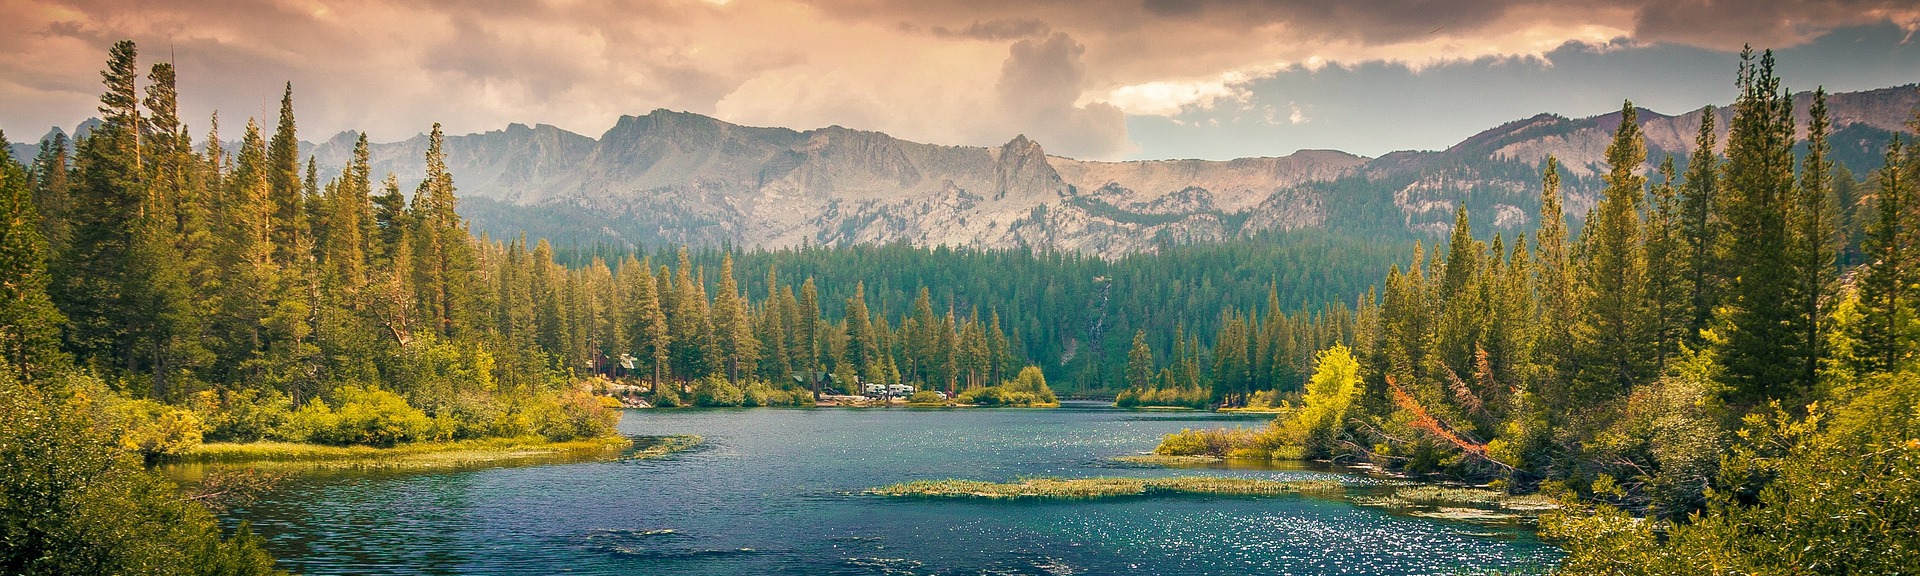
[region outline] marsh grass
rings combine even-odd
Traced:
[[[1168,494],[1261,495],[1305,494],[1310,495],[1344,494],[1344,485],[1331,480],[1287,481],[1209,476],[1181,476],[1164,478],[1109,477],[1070,479],[1044,477],[1023,479],[1009,483],[1000,483],[954,479],[900,483],[868,490],[869,494],[893,497],[1014,499],[1091,499],[1148,496]]]
[[[1537,495],[1510,495],[1496,490],[1428,485],[1412,485],[1396,487],[1389,496],[1356,496],[1351,501],[1361,505],[1389,509],[1416,516],[1473,522],[1503,522],[1535,517],[1544,512],[1557,509],[1558,505],[1548,497]]]
[[[516,438],[499,438],[449,442],[412,443],[389,448],[358,446],[332,446],[283,442],[221,443],[204,444],[180,456],[176,463],[252,467],[289,470],[390,470],[453,468],[479,465],[545,461],[551,459],[637,459],[656,458],[691,448],[702,442],[699,436],[674,436],[642,439],[637,450],[634,438],[610,437],[560,442],[552,442],[536,436]]]
[[[1145,466],[1171,467],[1192,466],[1220,463],[1223,459],[1211,456],[1192,456],[1149,454],[1135,454],[1115,457],[1111,460]]]

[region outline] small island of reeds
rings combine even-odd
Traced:
[[[1068,479],[1047,477],[1022,479],[1007,483],[954,479],[904,482],[867,490],[868,494],[890,497],[1012,499],[1093,499],[1148,496],[1170,494],[1259,495],[1316,494],[1334,495],[1344,493],[1344,485],[1334,480],[1277,481],[1264,479],[1209,476],[1180,476],[1161,478],[1108,477]]]

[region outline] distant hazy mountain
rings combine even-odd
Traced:
[[[837,126],[805,131],[737,125],[696,114],[658,110],[642,116],[626,116],[597,139],[541,124],[447,138],[449,160],[465,211],[478,229],[500,236],[520,233],[572,242],[728,244],[771,247],[810,244],[908,242],[923,245],[1002,247],[1027,245],[1114,255],[1152,248],[1162,241],[1205,242],[1273,230],[1324,229],[1404,237],[1445,233],[1457,204],[1466,203],[1479,226],[1511,231],[1533,227],[1538,203],[1540,162],[1551,153],[1563,162],[1570,214],[1580,215],[1591,205],[1618,112],[1575,120],[1546,113],[1493,128],[1441,151],[1403,151],[1369,159],[1338,151],[1304,150],[1279,158],[1097,162],[1046,155],[1040,143],[1019,136],[996,148],[924,144]],[[1876,167],[1889,135],[1904,128],[1920,101],[1920,85],[1830,95],[1836,159],[1859,174]],[[1683,166],[1701,122],[1701,111],[1672,116],[1640,110],[1652,166],[1669,153]],[[372,146],[375,174],[396,173],[409,190],[423,173],[424,136]],[[346,162],[356,135],[344,133],[308,148],[325,170],[336,171]],[[1810,93],[1795,96],[1803,129]],[[1722,108],[1716,123],[1723,141],[1730,112]]]

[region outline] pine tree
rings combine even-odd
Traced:
[[[1683,338],[1687,343],[1698,343],[1700,331],[1707,327],[1720,300],[1724,283],[1721,277],[1718,255],[1721,244],[1721,227],[1720,214],[1722,199],[1718,198],[1720,161],[1716,152],[1715,109],[1710,105],[1701,111],[1701,125],[1695,140],[1681,188],[1681,233],[1686,245],[1685,273],[1690,294],[1689,322]]]
[[[1145,331],[1136,331],[1129,351],[1126,369],[1126,382],[1129,389],[1143,391],[1152,387],[1152,379],[1154,372],[1152,353],[1147,343]]]
[[[1660,181],[1652,187],[1645,237],[1645,252],[1647,263],[1648,286],[1646,291],[1656,345],[1656,373],[1664,373],[1668,360],[1678,354],[1690,324],[1692,279],[1687,272],[1688,259],[1681,201],[1676,194],[1676,170],[1672,155],[1664,159],[1659,169]]]
[[[713,305],[713,319],[716,347],[729,379],[738,380],[742,367],[750,369],[758,362],[758,339],[754,336],[751,312],[741,294],[734,276],[732,253],[725,253],[723,257],[718,285]]]
[[[1827,311],[1822,305],[1829,300],[1837,276],[1836,255],[1841,246],[1837,223],[1837,208],[1833,194],[1832,165],[1828,140],[1830,125],[1824,87],[1816,90],[1809,112],[1808,149],[1803,161],[1792,211],[1794,226],[1794,264],[1799,280],[1797,291],[1797,314],[1802,321],[1798,345],[1805,351],[1802,360],[1806,363],[1800,376],[1804,384],[1814,383],[1823,355],[1822,335],[1827,331]]]
[[[709,345],[711,333],[704,292],[696,283],[687,247],[681,246],[677,267],[672,274],[672,296],[668,304],[672,311],[668,316],[671,335],[668,340],[673,349],[673,363],[675,375],[683,381],[712,373],[718,366],[710,363]]]
[[[307,228],[307,212],[304,202],[298,154],[299,141],[296,132],[290,81],[285,87],[280,105],[277,127],[268,145],[266,173],[274,205],[272,241],[275,247],[276,260],[284,265],[293,262],[296,256],[293,251]]]
[[[1575,331],[1576,347],[1584,358],[1580,377],[1585,388],[1579,396],[1590,402],[1620,395],[1655,376],[1658,339],[1654,334],[1656,326],[1648,305],[1648,278],[1640,205],[1645,193],[1645,177],[1639,174],[1646,153],[1635,110],[1630,101],[1623,106],[1621,123],[1606,154],[1610,170],[1605,177],[1607,185],[1583,235],[1585,243],[1578,273],[1581,315]]]
[[[831,349],[822,343],[823,335],[820,303],[814,278],[810,277],[803,281],[798,300],[798,328],[796,332],[799,343],[794,352],[804,356],[803,368],[809,375],[814,394],[818,396],[820,392],[818,384],[823,365],[823,355],[828,354]]]
[[[143,308],[149,282],[137,260],[146,194],[139,139],[141,118],[136,91],[136,46],[130,41],[120,41],[110,51],[108,68],[102,74],[107,90],[101,97],[102,124],[78,144],[69,210],[64,214],[69,236],[53,270],[51,297],[69,321],[65,333],[68,346],[81,363],[101,369],[138,370],[142,347],[152,337],[149,312]]]
[[[844,313],[846,345],[846,361],[851,367],[855,374],[870,381],[876,379],[878,364],[878,349],[865,297],[864,281],[856,284],[853,296],[847,299]]]
[[[68,142],[64,133],[55,133],[51,139],[42,141],[30,169],[33,200],[39,211],[41,232],[46,242],[46,252],[50,258],[64,253],[70,235],[68,221],[70,206],[70,158]]]
[[[1723,357],[1729,395],[1738,405],[1755,406],[1767,400],[1797,396],[1809,382],[1802,380],[1811,351],[1801,341],[1808,319],[1798,312],[1799,278],[1795,272],[1790,215],[1793,201],[1793,124],[1791,100],[1773,72],[1773,60],[1770,50],[1754,65],[1749,51],[1743,57],[1739,97],[1727,144],[1727,161],[1723,183],[1727,245],[1725,255],[1730,332]]]
[[[415,193],[410,214],[414,232],[416,288],[419,292],[423,310],[436,331],[443,336],[452,336],[465,327],[473,313],[471,298],[467,291],[472,284],[474,257],[466,224],[457,213],[454,183],[445,163],[444,140],[440,126],[437,122],[429,135],[426,157],[426,175]]]
[[[1551,371],[1565,377],[1574,351],[1568,324],[1576,316],[1574,277],[1567,244],[1568,234],[1561,203],[1560,184],[1556,159],[1550,155],[1545,162],[1540,226],[1536,232],[1535,253],[1538,264],[1540,303],[1537,311],[1539,361]],[[1558,381],[1554,374],[1549,374],[1547,380]]]
[[[54,307],[46,291],[49,282],[46,247],[41,232],[41,222],[32,200],[32,189],[25,170],[15,163],[8,147],[0,147],[0,365],[10,366],[32,380],[48,375],[51,369],[66,361],[59,347],[59,327],[65,320]],[[0,142],[8,142],[1,132]]]
[[[1887,146],[1886,160],[1878,174],[1878,194],[1873,203],[1873,219],[1867,223],[1863,244],[1863,254],[1866,260],[1859,279],[1859,307],[1862,315],[1855,337],[1859,344],[1856,350],[1863,372],[1890,371],[1908,361],[1914,353],[1912,337],[1906,332],[1915,314],[1911,292],[1914,283],[1913,238],[1915,231],[1915,176],[1908,171],[1906,144],[1896,135]]]

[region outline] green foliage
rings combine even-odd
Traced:
[[[1014,379],[996,386],[976,388],[964,391],[955,398],[957,403],[987,406],[1025,407],[1058,405],[1058,399],[1046,382],[1044,374],[1038,367],[1029,366],[1022,369]]]
[[[323,400],[315,399],[293,413],[281,435],[290,440],[335,445],[364,445],[378,447],[390,447],[397,444],[430,438],[434,431],[435,421],[421,411],[409,405],[397,394],[372,386],[345,386],[334,391],[333,395],[339,408],[334,410]]]
[[[143,456],[149,460],[185,453],[201,443],[203,436],[203,424],[193,412],[150,400],[129,400],[116,403],[115,410],[122,420],[124,430],[121,435],[122,447]]]
[[[620,418],[616,403],[612,399],[576,390],[560,397],[552,408],[542,411],[543,417],[538,425],[538,433],[550,441],[559,442],[577,439],[596,438],[611,435]]]
[[[942,404],[946,401],[936,391],[920,390],[909,396],[906,400],[911,404]]]
[[[209,390],[201,392],[194,398],[194,411],[206,428],[205,440],[231,442],[253,442],[273,436],[285,423],[292,414],[291,400],[275,390],[238,389],[225,391]]]
[[[1318,457],[1330,454],[1334,448],[1332,444],[1344,431],[1348,410],[1361,390],[1360,366],[1346,346],[1336,346],[1319,353],[1315,371],[1308,384],[1302,407],[1283,427],[1285,431],[1284,437],[1289,443],[1303,447],[1309,456]]]
[[[699,407],[738,407],[745,404],[745,396],[743,391],[721,375],[716,374],[701,379],[695,383],[692,405]]]
[[[663,384],[657,386],[653,391],[651,397],[651,404],[656,407],[669,408],[682,406],[684,401],[681,396],[677,385],[671,384]]]
[[[1731,449],[1723,458],[1706,511],[1683,522],[1638,520],[1611,506],[1598,505],[1583,513],[1550,517],[1544,524],[1549,535],[1564,539],[1571,555],[1561,567],[1568,574],[1688,574],[1711,573],[1774,574],[1903,574],[1920,560],[1920,454],[1920,375],[1909,372],[1873,375],[1866,394],[1834,406],[1810,408],[1808,416],[1798,419],[1778,409],[1749,416]]]
[[[1255,431],[1239,428],[1196,429],[1184,429],[1180,432],[1165,436],[1155,450],[1155,454],[1166,456],[1197,456],[1226,457],[1236,451],[1253,446],[1258,435]]]
[[[0,428],[0,543],[0,573],[31,575],[90,574],[279,574],[244,522],[230,538],[223,539],[216,519],[202,506],[182,498],[174,485],[143,469],[136,455],[122,450],[117,435],[100,424],[114,420],[98,402],[85,394],[64,397],[19,381],[10,365],[0,361]]]

